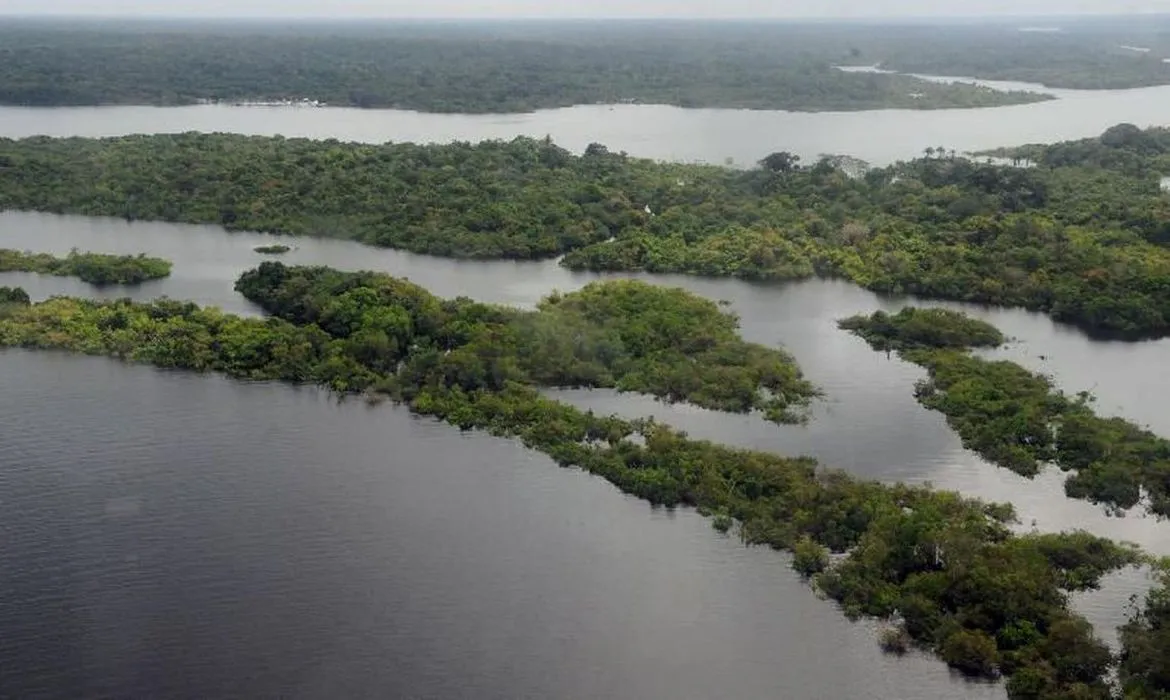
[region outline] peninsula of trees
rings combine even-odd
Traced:
[[[774,153],[753,170],[655,162],[627,157],[595,144],[577,156],[545,140],[436,145],[374,145],[216,134],[137,136],[108,139],[0,139],[0,208],[222,224],[229,228],[346,238],[423,253],[470,258],[539,258],[565,255],[563,264],[573,269],[675,272],[769,280],[822,276],[844,277],[875,291],[1027,307],[1101,335],[1154,336],[1170,335],[1170,198],[1159,189],[1159,174],[1170,169],[1170,130],[1142,131],[1125,124],[1087,141],[1026,149],[1015,156],[1035,160],[1035,168],[978,163],[935,148],[924,158],[851,177],[830,158],[805,167],[791,154]]]
[[[600,417],[543,397],[538,388],[550,385],[617,386],[731,410],[780,408],[769,403],[810,394],[788,359],[737,339],[733,321],[691,294],[630,282],[599,283],[577,293],[550,297],[534,312],[521,312],[464,300],[441,300],[406,282],[375,273],[348,273],[267,263],[241,276],[236,288],[274,316],[268,319],[243,319],[175,300],[144,303],[57,298],[35,305],[18,305],[0,319],[0,346],[65,349],[193,370],[218,370],[237,377],[320,382],[341,391],[372,390],[465,429],[480,429],[516,438],[559,461],[601,475],[625,491],[657,504],[694,506],[725,524],[737,523],[745,541],[796,552],[794,565],[850,615],[897,618],[907,637],[967,675],[1007,678],[1012,698],[1110,698],[1107,678],[1116,661],[1085,620],[1069,610],[1069,592],[1094,588],[1105,573],[1145,560],[1137,551],[1085,533],[1014,535],[1011,506],[991,505],[922,487],[876,484],[818,467],[815,462],[729,448],[689,438],[652,421]],[[1147,643],[1140,621],[1135,620],[1131,638]]]
[[[1093,412],[1088,394],[1069,397],[1057,390],[1049,379],[1010,362],[986,360],[966,352],[969,347],[997,347],[1003,337],[993,326],[952,311],[907,308],[892,317],[884,312],[842,320],[839,325],[865,339],[875,350],[898,350],[902,358],[926,368],[930,377],[916,386],[915,395],[924,406],[942,412],[965,445],[993,463],[1031,478],[1048,462],[1071,474],[1065,485],[1067,495],[1105,505],[1114,510],[1132,509],[1145,499],[1149,511],[1163,518],[1170,517],[1170,442],[1121,418],[1101,418]]]
[[[136,285],[147,281],[169,277],[173,263],[164,259],[148,257],[143,254],[122,256],[73,251],[63,258],[44,253],[38,254],[0,248],[0,272],[22,271],[49,275],[78,277],[83,281],[99,286],[112,285]]]

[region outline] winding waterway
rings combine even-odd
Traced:
[[[870,625],[853,625],[806,589],[773,551],[744,549],[692,513],[655,511],[592,477],[563,469],[511,442],[456,431],[393,407],[336,401],[316,389],[241,383],[60,354],[6,351],[0,357],[0,584],[0,697],[566,697],[1001,698],[1002,688],[957,681],[935,659],[882,657]],[[332,137],[365,141],[478,139],[547,134],[572,149],[597,141],[649,158],[748,162],[771,150],[848,153],[881,164],[938,145],[964,150],[1092,135],[1117,122],[1164,123],[1170,113],[1170,87],[1103,93],[1060,92],[1053,103],[974,111],[803,114],[631,106],[577,108],[510,116],[422,115],[408,112],[246,107],[31,109],[0,108],[0,135],[103,135],[194,130]],[[991,466],[964,449],[940,416],[918,406],[911,391],[922,370],[874,351],[834,326],[839,317],[903,305],[843,282],[818,280],[775,286],[677,276],[642,276],[732,303],[750,340],[787,347],[826,394],[807,427],[777,427],[752,416],[730,416],[608,392],[552,392],[564,400],[605,412],[657,416],[700,437],[788,454],[807,454],[867,478],[923,482],[1017,505],[1024,529],[1088,529],[1170,555],[1170,526],[1141,517],[1108,518],[1095,506],[1063,497],[1059,473],[1029,481]],[[250,315],[258,311],[230,289],[239,273],[266,258],[252,250],[277,238],[221,228],[0,212],[0,246],[62,254],[70,249],[155,254],[176,261],[173,277],[132,289],[96,289],[71,278],[0,274],[0,284],[19,284],[38,300],[54,294],[182,298]],[[1170,343],[1102,343],[1028,312],[947,304],[989,320],[1018,340],[996,354],[1051,374],[1066,391],[1093,390],[1103,413],[1121,415],[1170,435],[1170,373],[1161,372]],[[552,262],[459,262],[326,240],[296,239],[285,262],[378,270],[410,278],[436,293],[529,307],[551,291],[576,289],[599,276],[568,272]],[[1143,575],[1126,571],[1077,604],[1107,638],[1124,613],[1125,599],[1145,586]]]

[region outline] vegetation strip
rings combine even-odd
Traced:
[[[63,258],[47,254],[37,254],[0,248],[0,272],[20,271],[61,276],[72,276],[95,285],[136,285],[147,281],[169,277],[173,263],[163,259],[148,257],[143,254],[122,256],[73,251]]]
[[[654,504],[696,506],[723,528],[736,522],[745,541],[794,552],[793,565],[850,614],[894,618],[906,636],[966,674],[1008,677],[1012,697],[1110,697],[1106,677],[1115,660],[1083,619],[1068,609],[1068,592],[1095,587],[1103,574],[1144,560],[1140,552],[1085,533],[1019,535],[1011,532],[1012,509],[920,487],[880,485],[821,468],[814,461],[734,449],[690,438],[652,421],[597,416],[541,396],[541,385],[619,386],[704,405],[742,410],[760,400],[727,388],[729,378],[754,389],[770,383],[802,398],[811,394],[790,362],[768,350],[755,350],[735,337],[734,322],[708,303],[679,290],[658,289],[634,282],[609,282],[546,300],[536,312],[519,312],[463,300],[440,300],[409,283],[375,273],[348,273],[267,263],[241,277],[236,288],[275,316],[265,320],[240,318],[166,299],[149,304],[57,298],[37,305],[11,305],[0,323],[0,346],[65,349],[178,368],[221,371],[236,377],[322,383],[341,391],[374,391],[465,429],[515,437],[567,466],[581,467]],[[772,390],[768,402],[786,392]]]
[[[217,134],[135,136],[110,139],[0,139],[0,208],[224,225],[229,228],[343,238],[422,253],[467,258],[541,259],[564,255],[562,264],[572,269],[672,272],[762,280],[843,277],[872,290],[1035,309],[1098,334],[1129,337],[1170,335],[1170,199],[1159,190],[1159,173],[1170,172],[1170,132],[1118,126],[1096,139],[1026,151],[1037,167],[1014,167],[974,162],[932,147],[924,159],[866,172],[846,158],[829,158],[804,168],[791,153],[772,153],[754,170],[652,162],[610,152],[596,143],[577,156],[545,140],[436,145],[371,145]]]
[[[924,406],[942,412],[965,446],[998,465],[1028,477],[1035,476],[1046,462],[1072,473],[1065,485],[1067,495],[1122,510],[1134,507],[1146,496],[1150,513],[1170,518],[1170,442],[1121,418],[1101,418],[1092,411],[1090,396],[1083,393],[1071,399],[1054,387],[1049,379],[1010,362],[988,360],[968,354],[967,348],[999,346],[1004,338],[992,325],[949,310],[907,308],[892,316],[883,312],[841,320],[840,326],[865,339],[875,350],[897,350],[902,357],[927,369],[930,378],[918,384],[914,394]]]

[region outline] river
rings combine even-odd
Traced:
[[[851,155],[878,165],[920,156],[927,147],[944,147],[962,152],[1095,136],[1121,121],[1145,126],[1170,124],[1170,86],[1126,90],[1092,91],[1053,89],[1038,85],[943,78],[981,83],[1003,89],[1031,90],[1056,95],[1056,101],[986,109],[900,110],[813,113],[716,109],[690,109],[652,105],[585,106],[508,115],[431,114],[399,110],[211,105],[180,107],[113,106],[109,107],[47,108],[0,107],[0,136],[16,138],[34,135],[69,136],[111,136],[138,133],[198,131],[327,138],[378,143],[389,141],[438,142],[551,136],[560,145],[580,152],[592,141],[652,159],[749,165],[771,152],[787,149],[809,162],[826,153]]]
[[[740,678],[729,686],[738,697],[1000,697],[1002,690],[952,681],[923,659],[887,675],[868,626],[849,627],[829,604],[816,602],[773,552],[745,552],[690,514],[653,512],[582,473],[566,472],[508,442],[457,433],[390,407],[370,409],[353,400],[335,407],[315,390],[249,384],[120,366],[112,361],[20,352],[3,355],[0,384],[27,387],[5,403],[10,411],[41,417],[1,422],[1,445],[24,445],[0,456],[8,478],[33,479],[30,504],[0,517],[0,528],[29,534],[12,552],[38,552],[47,569],[68,568],[95,596],[73,590],[70,605],[85,607],[112,595],[125,614],[124,586],[80,554],[93,532],[68,516],[58,499],[91,499],[92,518],[116,509],[119,556],[139,557],[138,548],[201,549],[208,560],[171,559],[131,572],[143,586],[163,586],[158,577],[216,586],[187,603],[207,613],[192,629],[157,622],[153,634],[215,637],[241,634],[236,625],[263,626],[234,612],[260,591],[279,590],[263,613],[275,621],[336,592],[337,581],[380,587],[341,593],[356,619],[380,620],[389,638],[468,639],[438,686],[419,679],[421,661],[403,661],[403,686],[369,672],[348,679],[359,696],[376,687],[421,687],[447,697],[489,682],[482,667],[490,638],[532,654],[498,697],[628,695],[644,697],[706,697],[718,691],[711,678]],[[994,467],[964,449],[940,415],[921,408],[911,394],[921,369],[874,351],[835,327],[835,319],[919,300],[883,298],[844,282],[819,280],[773,286],[695,277],[636,275],[732,303],[748,340],[786,347],[826,394],[808,427],[779,427],[752,416],[732,416],[603,391],[556,391],[558,398],[606,413],[655,416],[701,437],[788,454],[807,454],[866,478],[923,483],[1017,505],[1024,530],[1087,529],[1170,555],[1170,527],[1139,515],[1112,519],[1095,506],[1063,497],[1057,471],[1031,481]],[[131,289],[106,289],[100,295],[191,299],[249,315],[258,311],[230,289],[237,274],[265,259],[252,248],[278,238],[213,227],[9,212],[0,214],[0,237],[5,246],[61,254],[73,247],[113,252],[144,252],[176,261],[173,277]],[[1067,390],[1094,389],[1101,412],[1122,415],[1170,435],[1170,376],[1145,371],[1166,356],[1168,342],[1098,342],[1035,313],[944,303],[985,318],[1016,339],[997,354],[1053,375]],[[437,293],[530,307],[552,290],[575,290],[600,276],[566,271],[552,262],[460,262],[328,240],[296,239],[284,262],[379,270],[408,277]],[[596,563],[610,540],[639,535],[627,557],[597,565],[614,569],[613,589],[577,603],[557,577],[577,575],[515,553],[518,522],[529,522],[551,549],[588,546]],[[711,631],[706,617],[678,602],[677,617],[644,608],[638,584],[673,570],[649,553],[662,554],[704,595],[721,596],[726,585],[740,586],[716,616],[752,615],[751,609],[785,609],[801,622],[753,617],[751,634]],[[1108,639],[1122,619],[1126,598],[1146,586],[1143,574],[1125,571],[1077,605]],[[790,687],[787,665],[808,666],[805,656],[759,634],[834,635],[833,665],[850,667],[844,678],[822,668]],[[631,660],[607,645],[610,615],[649,614],[629,618],[652,661],[663,663],[637,684],[621,672]],[[499,556],[527,575],[468,592],[456,584],[482,575],[454,553],[480,547],[485,560]],[[5,273],[0,284],[20,284],[37,300],[54,294],[95,295],[95,288],[70,278]],[[591,685],[525,646],[547,633],[563,645],[540,653],[575,655],[615,685]],[[77,678],[159,695],[185,666],[176,658],[150,656],[159,669],[153,679]],[[451,579],[448,592],[461,610],[485,610],[434,630],[425,620],[451,615],[445,596],[411,596],[426,577]],[[553,607],[571,633],[541,627],[542,608],[517,621],[495,616],[498,609],[531,598]],[[53,512],[81,541],[45,548],[41,512]],[[294,487],[298,506],[315,511],[313,536],[282,529],[300,519],[282,512]],[[352,509],[342,501],[350,490],[395,493],[382,511],[365,502]],[[85,635],[115,633],[116,625],[88,611],[78,623]],[[314,698],[343,680],[328,669],[299,690]],[[177,481],[202,485],[179,512],[167,504]],[[685,652],[656,640],[679,635],[682,622],[696,625]],[[313,618],[339,635],[379,636],[373,626],[347,631],[343,622]],[[483,470],[518,469],[507,482],[485,491]],[[242,560],[259,569],[257,581],[236,582],[228,571]],[[312,628],[285,623],[290,645],[311,644]],[[299,677],[251,687],[261,695],[284,694]],[[682,671],[693,666],[734,669],[699,682]],[[363,553],[366,547],[401,548],[404,531],[413,545],[408,554]],[[391,505],[401,500],[429,517],[409,522]],[[246,527],[207,524],[231,508]],[[317,572],[306,579],[283,563],[290,555]],[[245,478],[256,480],[226,504],[220,501]],[[868,687],[859,680],[869,674],[883,682],[908,685]],[[230,668],[206,682],[240,680]],[[526,511],[538,501],[552,524]],[[295,541],[327,541],[297,554]],[[75,417],[72,404],[93,407],[90,417]],[[579,527],[602,539],[581,545]],[[61,473],[37,479],[45,462]],[[197,686],[201,694],[221,695],[219,686]],[[271,651],[272,663],[285,662],[290,652]],[[158,456],[172,451],[185,457],[172,461]],[[436,531],[430,519],[452,522]],[[151,605],[178,605],[170,596]]]
[[[564,697],[1003,698],[1002,687],[959,681],[932,658],[883,658],[871,624],[853,625],[806,589],[775,552],[743,548],[692,513],[654,510],[590,476],[562,469],[509,441],[460,433],[397,408],[336,401],[316,389],[234,382],[68,355],[9,351],[0,355],[0,526],[7,538],[0,552],[0,697]],[[1052,103],[974,111],[802,114],[632,106],[579,108],[500,117],[255,107],[0,109],[0,134],[104,135],[197,129],[383,141],[503,138],[547,135],[576,150],[593,140],[651,158],[747,163],[771,150],[848,153],[878,163],[913,156],[929,145],[966,150],[1092,135],[1119,121],[1162,124],[1170,106],[1170,87],[1103,93],[1060,92]],[[1056,472],[1030,481],[989,465],[964,449],[940,416],[917,405],[911,392],[922,370],[874,351],[834,326],[837,318],[916,301],[878,297],[845,282],[819,280],[772,286],[688,276],[640,276],[730,302],[749,340],[788,348],[826,394],[808,427],[786,427],[608,392],[551,392],[565,400],[606,412],[652,415],[706,438],[789,454],[808,454],[867,478],[923,482],[1017,505],[1024,530],[1084,528],[1170,555],[1170,526],[1142,517],[1108,518],[1095,506],[1065,498]],[[249,315],[258,311],[230,289],[237,274],[267,258],[251,249],[281,239],[222,228],[0,212],[0,246],[62,254],[72,249],[161,255],[177,263],[171,278],[100,295],[188,299]],[[996,354],[1050,374],[1068,391],[1093,390],[1100,409],[1170,434],[1170,374],[1162,372],[1168,342],[1108,343],[1024,311],[945,304],[989,320],[1018,340]],[[284,262],[384,271],[409,278],[438,294],[530,307],[551,290],[575,290],[599,276],[565,271],[553,262],[460,262],[337,242],[297,238]],[[1141,573],[1124,572],[1076,603],[1107,639],[1123,617],[1125,600],[1146,585]],[[95,295],[96,289],[69,278],[4,273],[0,283],[22,285],[38,300],[54,294]]]

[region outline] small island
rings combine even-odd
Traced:
[[[29,272],[48,275],[77,277],[83,281],[99,286],[114,285],[136,285],[147,281],[169,277],[173,263],[164,259],[148,257],[143,254],[122,256],[85,252],[71,251],[64,259],[50,254],[24,252],[8,249],[0,249],[0,272]]]
[[[892,316],[880,311],[868,317],[857,316],[840,321],[838,326],[857,335],[878,351],[896,350],[902,358],[926,368],[929,377],[915,386],[916,399],[926,407],[943,413],[966,447],[996,465],[1030,478],[1038,474],[1044,464],[1053,464],[1071,474],[1064,487],[1068,496],[1088,500],[1120,513],[1143,503],[1152,514],[1170,518],[1170,441],[1123,419],[1099,417],[1092,409],[1092,397],[1085,392],[1071,398],[1055,387],[1050,379],[1009,361],[994,361],[971,354],[969,348],[1000,346],[1004,337],[994,326],[953,311],[908,308]]]
[[[923,309],[907,307],[892,316],[880,310],[869,316],[856,316],[842,320],[838,324],[841,329],[850,331],[866,340],[874,348],[880,350],[904,350],[914,348],[947,348],[996,347],[1004,343],[1004,337],[997,328],[983,321],[971,318],[959,312],[938,308]]]
[[[253,247],[254,252],[266,255],[281,255],[290,251],[292,247],[282,244],[272,244],[268,245],[264,245]]]

